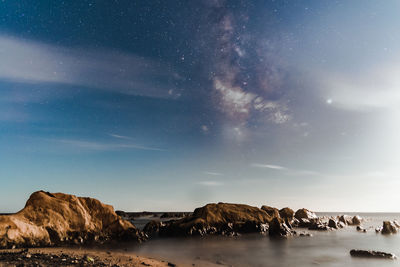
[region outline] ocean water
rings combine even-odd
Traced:
[[[351,249],[361,249],[376,250],[393,253],[400,256],[400,234],[394,235],[384,235],[375,233],[374,228],[382,225],[383,220],[400,220],[400,214],[390,213],[357,213],[364,218],[363,226],[368,229],[367,233],[358,232],[355,227],[351,226],[335,231],[308,231],[314,235],[310,237],[293,237],[285,239],[271,239],[268,235],[254,234],[242,235],[238,237],[228,237],[210,236],[203,238],[198,237],[188,238],[159,238],[147,241],[139,246],[130,247],[129,250],[137,254],[166,260],[176,263],[182,263],[199,266],[299,266],[400,266],[400,259],[395,260],[354,258],[349,253]],[[344,213],[319,213],[318,216],[335,216]]]

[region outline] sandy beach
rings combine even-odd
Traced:
[[[19,249],[12,249],[0,250],[0,266],[66,266],[124,266],[128,267],[147,266],[161,267],[166,266],[177,266],[176,263],[159,260],[151,258],[133,255],[130,253],[125,253],[122,251],[95,249],[76,247],[61,247],[57,248],[41,248]],[[179,264],[179,266],[190,266],[183,264]]]

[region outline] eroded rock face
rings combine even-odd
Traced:
[[[280,213],[278,209],[276,208],[264,205],[260,208],[263,210],[267,212],[267,214],[271,216],[272,217],[280,217]]]
[[[294,215],[296,219],[301,220],[301,219],[305,219],[309,220],[318,219],[318,216],[313,212],[307,209],[303,208],[296,211],[295,215]]]
[[[160,228],[160,235],[169,236],[177,236],[200,235],[211,234],[234,235],[238,233],[265,232],[268,228],[268,224],[272,218],[267,212],[256,207],[242,204],[219,203],[217,204],[209,204],[203,207],[195,209],[195,210],[191,216],[175,221],[167,223],[165,227]]]
[[[269,225],[269,234],[270,236],[279,237],[284,237],[291,236],[293,233],[291,229],[282,219],[275,217],[271,220],[271,221]]]
[[[385,221],[384,220],[383,225],[381,232],[383,234],[395,234],[399,231],[398,230],[396,226],[393,222],[389,221]]]
[[[20,247],[47,246],[57,245],[65,243],[74,243],[79,244],[91,242],[103,242],[113,240],[133,240],[140,241],[145,237],[131,223],[123,219],[115,213],[113,207],[102,203],[98,200],[91,198],[78,197],[71,195],[60,193],[51,193],[39,191],[32,194],[26,203],[25,208],[13,215],[6,215],[0,216],[0,248],[8,248],[13,246]]]
[[[289,221],[292,221],[294,217],[294,211],[291,209],[287,207],[286,207],[279,210],[279,214],[281,218],[286,219]]]

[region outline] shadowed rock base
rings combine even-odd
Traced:
[[[397,258],[394,254],[377,251],[367,250],[356,250],[354,249],[350,251],[350,255],[354,257],[359,257],[372,258],[391,259],[397,259]]]

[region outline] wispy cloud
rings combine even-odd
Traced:
[[[207,175],[218,176],[222,176],[223,174],[218,172],[204,171],[203,173]]]
[[[0,79],[7,81],[26,83],[55,83],[73,85],[109,90],[127,94],[155,97],[176,97],[170,93],[175,91],[174,81],[179,76],[159,62],[124,52],[95,49],[68,48],[4,35],[0,35]]]
[[[89,141],[83,140],[61,139],[53,139],[55,140],[50,140],[53,141],[70,146],[76,147],[89,150],[104,151],[110,151],[128,149],[146,150],[155,151],[165,151],[164,149],[133,144],[108,143],[96,142]]]
[[[132,140],[132,138],[127,136],[120,135],[114,134],[109,134],[109,136],[119,139]]]
[[[205,186],[222,186],[223,184],[222,182],[216,181],[201,181],[197,183],[197,184]]]
[[[252,163],[251,166],[254,167],[261,168],[265,168],[277,170],[287,170],[287,168],[282,166],[277,165],[267,164]]]

